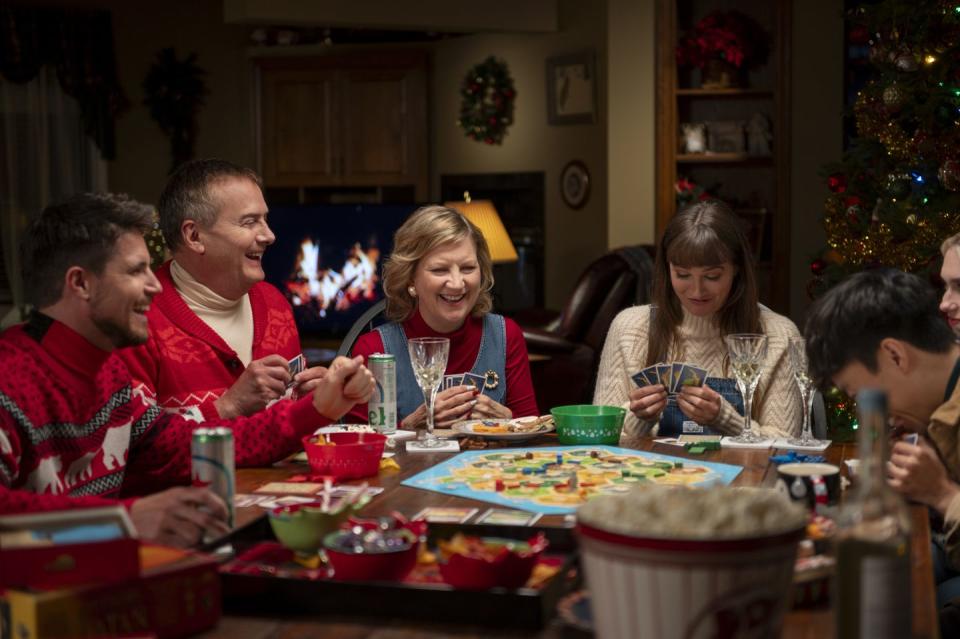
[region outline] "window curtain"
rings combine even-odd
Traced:
[[[79,192],[107,191],[106,164],[93,141],[86,134],[78,101],[64,93],[53,70],[43,67],[33,81],[23,84],[0,82],[0,206],[0,234],[3,257],[15,308],[23,310],[24,296],[19,247],[23,232],[30,220],[49,204]]]

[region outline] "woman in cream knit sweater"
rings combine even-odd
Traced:
[[[706,201],[688,207],[673,217],[661,240],[656,257],[652,304],[624,309],[613,321],[604,346],[593,403],[622,406],[629,410],[624,427],[624,438],[656,432],[662,436],[696,433],[738,434],[743,428],[743,402],[731,374],[723,336],[735,333],[765,333],[768,337],[767,355],[753,402],[753,428],[765,437],[790,437],[800,432],[803,411],[790,367],[788,352],[790,338],[799,338],[799,331],[790,320],[759,305],[749,248],[738,218],[726,205],[718,201]],[[630,376],[657,362],[687,362],[706,369],[709,379],[703,387],[684,387],[673,401],[662,385],[638,387]]]

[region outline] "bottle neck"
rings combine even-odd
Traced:
[[[859,492],[862,497],[883,493],[887,488],[884,469],[887,458],[886,414],[878,410],[861,411],[859,416],[858,439],[858,456],[861,460],[857,476],[857,483],[860,488]]]

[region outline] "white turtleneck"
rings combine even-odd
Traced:
[[[604,344],[593,403],[628,407],[623,431],[625,436],[650,432],[657,424],[641,422],[629,409],[629,392],[637,387],[630,377],[645,367],[649,335],[650,307],[646,305],[632,307],[620,312],[612,323]],[[801,428],[802,408],[790,368],[788,350],[789,338],[800,334],[792,321],[761,306],[761,331],[768,336],[768,350],[760,382],[754,396],[755,425],[763,435],[776,438],[798,434]],[[713,316],[697,317],[685,311],[679,330],[680,342],[676,353],[672,347],[667,355],[666,361],[685,361],[706,368],[710,377],[729,377],[725,345]],[[723,401],[717,420],[709,426],[725,434],[738,434],[742,428],[742,418],[728,402]]]
[[[239,300],[229,300],[219,295],[198,281],[173,259],[170,269],[171,277],[177,290],[189,308],[231,347],[245,366],[249,365],[252,355],[254,324],[249,294],[244,294]]]

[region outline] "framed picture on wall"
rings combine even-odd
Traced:
[[[571,54],[548,58],[546,62],[548,122],[553,125],[596,123],[596,74],[595,53],[592,49]]]

